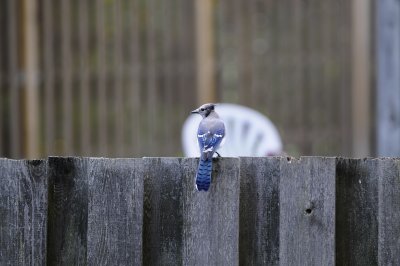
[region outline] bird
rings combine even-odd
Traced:
[[[225,126],[223,120],[219,116],[215,110],[216,104],[212,103],[206,103],[191,112],[193,114],[198,114],[202,116],[202,120],[199,124],[197,134],[197,138],[200,150],[200,157],[198,169],[196,175],[196,187],[198,191],[208,191],[211,182],[212,162],[212,158],[215,152],[220,158],[220,154],[216,150],[221,147],[223,143],[225,135]]]

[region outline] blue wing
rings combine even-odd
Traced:
[[[224,128],[222,128],[218,130],[201,130],[199,127],[197,138],[198,138],[199,146],[200,146],[201,158],[206,159],[211,159],[214,153],[219,147],[225,135],[225,131]]]

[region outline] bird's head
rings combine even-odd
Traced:
[[[193,110],[191,113],[196,114],[200,114],[203,118],[208,116],[213,110],[214,112],[214,107],[217,105],[213,103],[208,103],[201,106],[197,109]]]

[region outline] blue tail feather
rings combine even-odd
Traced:
[[[201,191],[201,190],[208,191],[211,181],[212,161],[212,159],[206,160],[200,159],[199,165],[196,177],[196,185],[198,190]]]

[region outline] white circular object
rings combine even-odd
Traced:
[[[260,113],[252,109],[242,106],[234,104],[217,104],[216,111],[225,124],[225,144],[217,151],[224,157],[249,156],[258,156],[277,155],[282,152],[282,141],[276,128],[270,120]],[[197,129],[199,124],[202,119],[200,115],[192,114],[186,120],[183,126],[182,133],[182,143],[185,156],[190,157],[198,157],[200,153],[197,141]]]

